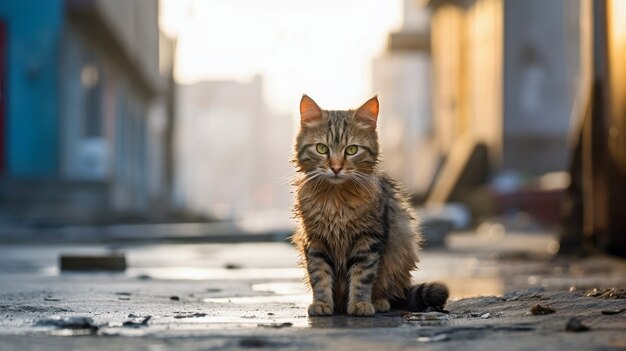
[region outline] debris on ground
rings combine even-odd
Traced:
[[[589,327],[585,325],[579,320],[575,317],[572,317],[567,321],[566,326],[566,331],[571,332],[578,332],[589,331],[590,329]]]
[[[193,318],[198,318],[207,316],[207,314],[205,313],[195,313],[191,314],[181,314],[175,315],[172,317],[176,319]]]
[[[448,314],[451,313],[447,310],[443,309],[443,307],[441,306],[430,306],[423,312],[439,312]]]
[[[526,299],[541,298],[545,290],[543,287],[535,287],[522,291],[512,291],[506,292],[503,296],[504,301],[515,301],[521,299]]]
[[[417,313],[409,313],[404,315],[403,317],[408,321],[427,321],[442,320],[446,320],[450,319],[450,315],[440,312],[419,312]]]
[[[52,302],[56,302],[61,301],[60,299],[56,298],[48,297],[44,297],[44,301]]]
[[[170,296],[170,298],[169,299],[173,301],[180,301],[180,297],[178,296],[173,295],[175,296]]]
[[[556,312],[553,308],[539,304],[535,304],[530,308],[530,312],[534,315],[543,315],[552,314]]]
[[[138,317],[133,315],[133,317],[130,317],[133,314],[128,314],[131,319],[126,321],[122,323],[122,326],[125,327],[138,328],[148,326],[148,321],[153,317],[149,315],[144,317]]]
[[[242,267],[241,265],[234,263],[228,263],[223,266],[227,269],[241,269]]]
[[[593,297],[605,299],[626,299],[626,288],[617,288],[601,289],[595,288],[585,292],[585,296],[589,297]]]
[[[292,327],[293,325],[293,323],[289,322],[283,322],[285,323],[280,323],[262,324],[257,324],[258,327],[271,328],[279,328]]]
[[[95,325],[93,319],[89,317],[75,316],[74,317],[60,318],[55,318],[43,319],[36,322],[33,326],[42,327],[53,327],[58,329],[87,330],[94,332],[98,330],[99,326]]]

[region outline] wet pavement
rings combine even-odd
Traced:
[[[287,243],[129,245],[112,247],[98,246],[0,245],[0,343],[2,349],[66,350],[71,349],[124,349],[157,350],[176,347],[181,350],[290,349],[330,350],[433,349],[517,350],[538,349],[606,350],[626,348],[626,300],[622,288],[626,287],[626,261],[605,256],[573,257],[554,256],[556,242],[550,234],[490,234],[458,233],[447,238],[447,249],[424,250],[420,270],[414,275],[417,281],[442,280],[451,287],[451,301],[446,308],[449,314],[435,312],[416,314],[394,311],[369,318],[342,316],[308,318],[305,313],[310,297],[304,286],[295,250]],[[108,252],[125,253],[128,268],[122,273],[61,273],[57,265],[61,254],[89,255]],[[534,315],[531,310],[542,310],[537,305],[555,312]]]

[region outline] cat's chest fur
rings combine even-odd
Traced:
[[[354,193],[348,190],[338,190],[330,191],[323,189],[319,191],[299,194],[298,203],[304,228],[308,235],[327,239],[340,238],[347,239],[365,230],[371,229],[379,220],[378,201],[381,189],[377,186],[373,186],[370,192],[366,196],[362,193]]]

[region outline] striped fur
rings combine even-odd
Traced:
[[[373,98],[357,110],[337,111],[322,110],[306,95],[301,103],[302,127],[296,141],[293,161],[297,169],[294,185],[296,198],[294,212],[300,224],[292,239],[299,251],[313,295],[313,302],[308,309],[309,315],[329,315],[335,313],[368,316],[376,311],[385,312],[392,306],[412,310],[422,310],[430,306],[443,306],[448,296],[447,288],[441,283],[425,284],[412,287],[411,273],[417,266],[421,238],[417,219],[410,206],[406,196],[396,183],[378,170],[379,151],[374,112],[378,112],[378,101]],[[358,146],[358,151],[351,155],[345,150],[352,145]],[[326,154],[319,151],[318,143],[327,147]]]
[[[405,309],[411,311],[422,311],[430,307],[443,307],[445,304],[449,294],[447,286],[442,283],[435,282],[433,283],[424,283],[412,286],[406,289],[404,298],[392,301],[391,305],[397,308]]]

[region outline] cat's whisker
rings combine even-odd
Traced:
[[[299,183],[300,186],[303,186],[311,182],[313,182],[314,185],[323,175],[324,174],[318,171],[314,171],[309,173],[308,173],[302,182],[303,183]]]

